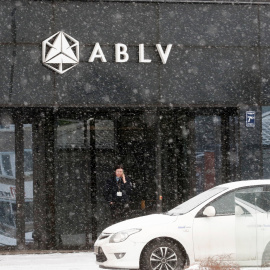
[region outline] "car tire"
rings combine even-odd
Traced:
[[[145,247],[142,254],[140,264],[140,270],[168,270],[166,269],[175,270],[180,270],[184,268],[185,262],[185,257],[177,244],[173,241],[166,239],[158,239],[154,242]]]

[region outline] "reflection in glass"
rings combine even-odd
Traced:
[[[15,185],[16,181],[15,170],[15,126],[12,124],[8,124],[9,121],[3,121],[3,115],[1,118],[2,123],[0,126],[0,246],[13,246],[17,244],[16,237],[16,190]]]
[[[8,154],[7,152],[6,154],[2,154],[1,156],[2,160],[3,170],[5,176],[9,176],[11,177],[15,174],[12,171],[12,160],[11,162],[12,157],[16,157],[15,156],[13,153]]]
[[[81,148],[85,147],[84,142],[84,122],[82,121],[73,120],[59,119],[57,122],[57,135],[56,146],[63,149],[64,148],[68,149],[73,148]]]
[[[33,224],[33,169],[32,146],[32,125],[30,124],[25,124],[23,125],[24,137],[24,179],[25,205],[25,243],[28,244],[33,243],[33,233],[34,229]]]
[[[195,195],[216,185],[220,184],[221,180],[220,178],[221,166],[221,120],[219,116],[196,116],[195,121],[196,151],[196,183],[194,187]]]
[[[269,179],[270,177],[270,106],[265,106],[263,107],[262,108],[262,136],[263,156],[263,175],[265,179]]]

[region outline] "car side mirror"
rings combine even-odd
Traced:
[[[216,211],[214,207],[212,206],[208,206],[204,209],[203,214],[205,216],[210,217],[214,217],[216,215]]]
[[[243,208],[237,205],[235,207],[235,215],[239,216],[244,214],[244,210],[242,209]]]

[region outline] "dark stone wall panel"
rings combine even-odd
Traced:
[[[52,33],[53,17],[53,4],[39,1],[35,2],[31,2],[27,1],[22,3],[16,7],[16,42],[37,43],[41,43],[45,39],[49,37]]]
[[[85,44],[93,44],[97,42],[101,44],[128,43],[132,44],[143,43],[151,44],[158,42],[158,29],[157,25],[158,19],[158,12],[157,5],[150,4],[124,3],[93,3],[89,2],[71,3],[72,2],[62,3],[56,2],[55,19],[55,29],[62,30],[76,39]]]
[[[16,105],[25,106],[37,105],[50,106],[54,104],[54,92],[53,81],[54,73],[46,67],[42,65],[41,60],[41,48],[38,46],[29,45],[31,46],[21,46],[17,48],[15,65],[14,72],[14,78],[12,98],[12,104]]]
[[[220,46],[253,46],[258,45],[258,9],[256,6],[238,5],[214,5],[200,4],[196,5],[188,4],[160,4],[160,14],[161,18],[160,22],[161,42],[164,43],[168,43],[188,45],[196,45],[203,46],[207,45]]]
[[[257,50],[229,48],[211,49],[183,49],[175,47],[172,52],[171,59],[168,63],[162,67],[161,76],[161,88],[162,102],[166,104],[170,103],[174,104],[187,105],[199,104],[203,105],[214,104],[223,104],[227,106],[234,106],[240,103],[253,104],[259,102],[259,88],[260,90],[258,55]]]
[[[82,63],[63,75],[56,75],[56,85],[58,96],[58,100],[57,101],[59,105],[76,105],[80,106],[95,105],[113,106],[124,105],[130,106],[135,105],[156,104],[158,97],[158,65],[156,64],[146,65],[148,64],[126,63],[119,64],[115,63]]]
[[[1,1],[0,6],[0,42],[2,43],[13,42],[13,36],[12,32],[14,29],[13,30],[12,17],[14,20],[14,14],[15,6],[9,1]]]
[[[89,106],[100,104],[105,106],[124,105],[148,105],[155,106],[160,103],[164,105],[172,103],[178,106],[201,105],[218,105],[235,106],[240,103],[251,104],[260,104],[259,49],[251,47],[258,45],[258,6],[242,5],[177,4],[89,2],[85,1],[13,1],[9,3],[4,1],[0,4],[4,17],[1,27],[5,27],[1,33],[3,40],[12,41],[12,17],[16,27],[17,51],[11,105],[32,106],[53,106],[57,101],[60,106],[68,105]],[[80,41],[80,64],[61,76],[41,64],[41,42],[60,29]],[[262,100],[267,103],[269,99],[268,82],[269,67],[267,50],[262,50]],[[131,58],[128,63],[119,64],[114,62],[114,43],[126,43]],[[95,41],[101,44],[108,63],[87,63]],[[160,41],[163,45],[174,43],[167,65],[162,65],[154,45]],[[152,64],[138,64],[138,43],[146,44],[146,58],[152,58]],[[262,42],[267,35],[268,15],[268,7],[260,7],[262,21],[260,30],[265,32]],[[2,66],[3,74],[10,74],[10,65]],[[4,93],[6,100],[9,89]],[[15,10],[15,18],[10,14]],[[158,15],[162,18],[158,25]],[[37,43],[36,47],[27,43]],[[55,76],[56,84],[52,83]],[[4,79],[2,85],[7,85]]]
[[[263,46],[270,46],[270,26],[269,28],[270,22],[270,6],[266,5],[267,6],[260,6],[259,11],[260,9],[260,45]]]

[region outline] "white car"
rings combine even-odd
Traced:
[[[270,214],[268,215],[270,207],[270,180],[252,180],[246,181],[233,182],[217,186],[200,194],[164,214],[155,214],[127,220],[108,227],[101,234],[94,245],[94,251],[96,255],[97,263],[101,268],[114,269],[169,270],[182,269],[185,264],[190,265],[214,256],[235,262],[241,266],[259,266],[270,261]]]

